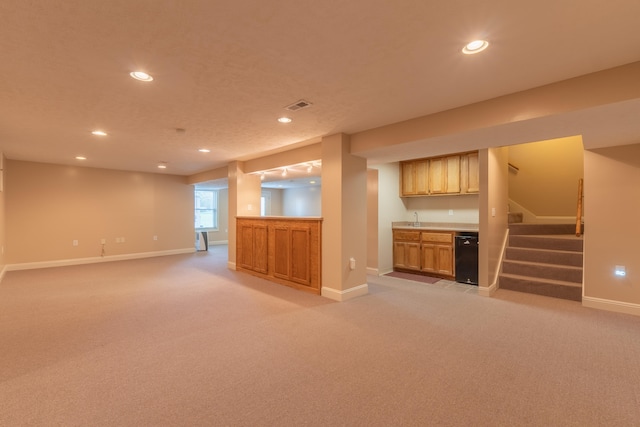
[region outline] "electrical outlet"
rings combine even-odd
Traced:
[[[104,238],[101,239],[101,244],[104,244],[102,245],[106,244],[106,239]]]
[[[79,244],[78,240],[73,240],[72,243],[73,246],[78,246],[78,242]]]
[[[157,241],[158,240],[158,236],[156,235],[154,235],[153,238],[154,241]]]

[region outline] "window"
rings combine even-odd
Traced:
[[[214,190],[201,190],[195,189],[195,228],[200,229],[204,228],[209,229],[217,229],[218,225],[218,214],[217,210],[218,204],[218,192]]]

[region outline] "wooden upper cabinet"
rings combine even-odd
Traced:
[[[429,194],[441,194],[446,193],[446,176],[447,164],[444,158],[434,158],[430,159],[429,178]]]
[[[445,193],[450,194],[460,193],[461,189],[460,182],[461,173],[460,168],[460,156],[458,155],[446,157],[446,188]]]
[[[467,166],[464,171],[464,173],[467,177],[467,183],[466,192],[471,193],[475,193],[479,192],[479,167],[478,152],[473,153],[469,153],[466,155],[467,161]]]
[[[415,190],[417,195],[427,195],[429,192],[429,160],[424,159],[422,160],[418,160],[414,162],[415,182]]]
[[[415,162],[400,162],[400,191],[401,195],[417,195],[416,189],[415,168]]]
[[[440,157],[400,162],[400,197],[411,196],[474,193],[479,192],[478,159],[478,152],[473,152]]]

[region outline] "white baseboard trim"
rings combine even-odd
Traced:
[[[341,291],[331,288],[326,287],[322,287],[321,291],[321,295],[330,299],[337,301],[342,302],[361,296],[368,294],[368,284],[366,283],[361,285]]]
[[[490,297],[497,291],[498,287],[496,282],[493,283],[493,284],[488,287],[480,286],[478,288],[478,295],[481,296]]]
[[[129,260],[162,256],[174,255],[191,253],[195,252],[195,248],[180,249],[128,254],[114,255],[102,257],[93,257],[72,259],[37,262],[13,264],[5,266],[6,271],[13,271],[57,267],[79,265],[106,262]]]
[[[227,264],[228,269],[233,270],[237,270],[236,265],[236,263],[231,261],[228,261]]]
[[[582,305],[586,307],[594,308],[604,310],[633,315],[640,316],[640,304],[629,303],[625,302],[605,299],[592,297],[582,296]]]
[[[219,240],[217,241],[210,241],[208,242],[209,246],[222,245],[228,245],[228,240]]]
[[[368,275],[379,276],[379,272],[377,268],[366,267],[366,274]]]

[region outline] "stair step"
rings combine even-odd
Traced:
[[[565,266],[532,262],[520,261],[504,260],[502,268],[504,273],[540,278],[570,282],[581,284],[583,274],[582,267],[569,266]]]
[[[560,235],[564,234],[569,235],[575,235],[576,226],[575,223],[571,224],[549,224],[527,223],[514,223],[509,224],[510,235]],[[584,232],[584,225],[582,225],[582,232]]]
[[[537,249],[545,249],[569,251],[579,252],[583,252],[583,239],[574,235],[555,235],[551,236],[537,235],[509,235],[509,247],[515,247]]]
[[[544,249],[513,247],[506,247],[505,259],[509,260],[520,261],[535,262],[547,264],[564,265],[569,266],[582,267],[583,263],[583,256],[582,252]]]
[[[541,279],[506,273],[499,274],[499,288],[553,297],[577,301],[581,301],[582,297],[582,286],[578,284],[559,280]]]

